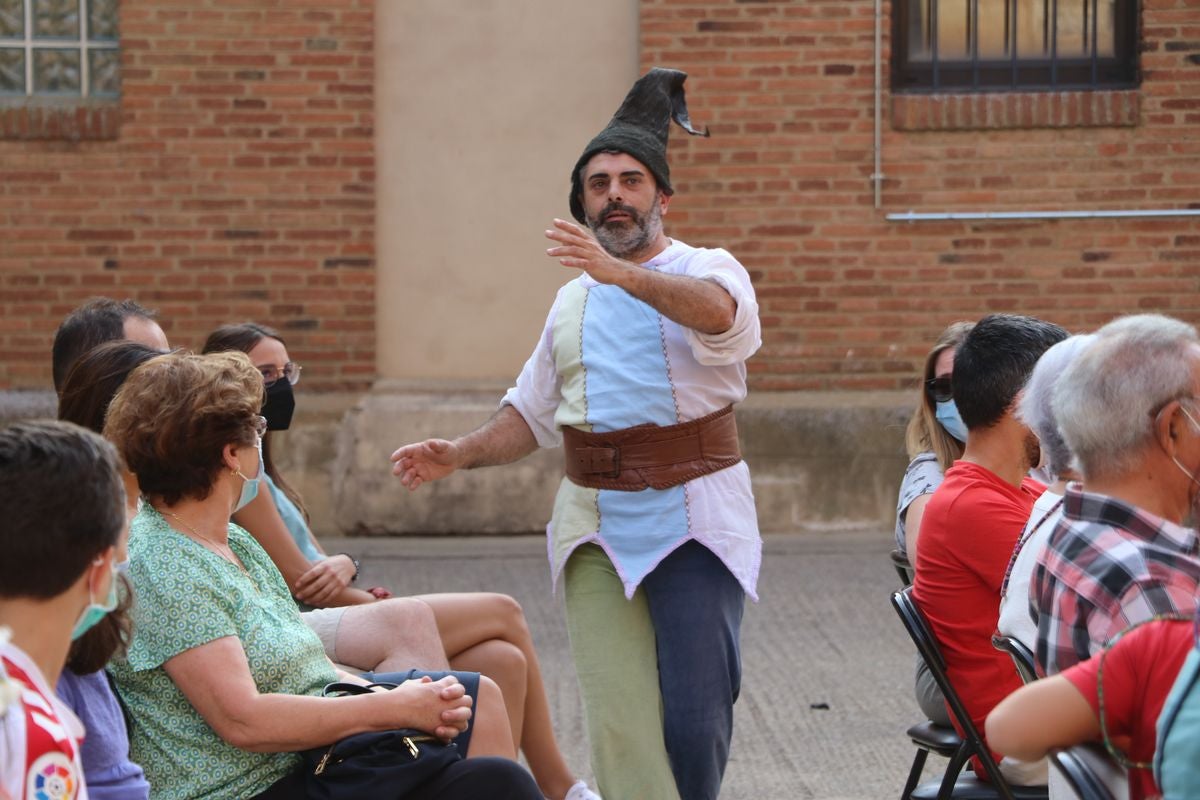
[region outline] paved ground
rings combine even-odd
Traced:
[[[919,717],[910,690],[914,650],[888,601],[899,582],[887,559],[892,532],[877,530],[768,537],[760,585],[761,603],[748,606],[743,632],[745,674],[741,698],[736,706],[735,738],[722,796],[728,800],[766,800],[800,798],[873,800],[898,796],[914,752],[903,731]],[[586,775],[587,751],[580,703],[568,652],[561,600],[551,595],[544,538],[532,536],[325,540],[328,551],[349,550],[362,556],[365,585],[381,584],[405,594],[486,589],[512,594],[524,604],[547,679],[558,735],[570,764]],[[929,769],[940,769],[934,757]]]

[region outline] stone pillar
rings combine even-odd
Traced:
[[[564,3],[559,0],[407,0],[377,3],[376,79],[378,366],[380,377],[424,385],[431,380],[509,382],[532,348],[555,292],[572,274],[545,256],[542,232],[554,216],[568,216],[569,171],[588,140],[605,125],[637,74],[637,0],[608,0],[602,3]]]
[[[568,217],[569,171],[588,140],[605,125],[638,73],[638,2],[565,3],[554,0],[382,0],[376,4],[377,318],[378,383],[342,423],[334,475],[334,511],[339,527],[346,532],[530,531],[544,526],[560,473],[554,453],[541,453],[512,468],[463,473],[408,496],[390,474],[387,457],[396,445],[436,435],[450,437],[475,427],[488,416],[534,346],[557,288],[575,275],[544,255],[548,242],[542,235],[553,217]]]

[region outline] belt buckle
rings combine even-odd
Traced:
[[[583,468],[586,473],[608,478],[617,478],[620,473],[620,449],[612,444],[594,447],[582,448],[581,459]]]

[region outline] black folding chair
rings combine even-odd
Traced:
[[[996,649],[1007,653],[1013,662],[1019,676],[1025,685],[1038,679],[1034,655],[1025,644],[1013,637],[996,634],[992,638],[992,644]]]
[[[1117,778],[1123,778],[1124,774],[1123,768],[1115,762],[1102,745],[1095,743],[1085,743],[1065,749],[1055,749],[1050,753],[1051,762],[1064,778],[1080,800],[1117,800],[1109,787]]]
[[[930,753],[949,759],[953,758],[963,746],[963,741],[953,728],[939,725],[931,720],[925,720],[910,727],[906,733],[917,749],[900,800],[909,800],[917,786]],[[891,561],[900,579],[902,586],[907,587],[912,584],[913,569],[906,556],[899,549],[893,549],[890,554]],[[961,769],[962,759],[957,767]]]
[[[957,693],[946,676],[946,666],[938,644],[926,619],[912,596],[912,587],[893,594],[892,604],[943,694],[953,717],[965,734],[960,747],[951,758],[949,766],[942,777],[922,784],[911,792],[912,800],[988,800],[1045,800],[1048,791],[1045,786],[1012,786],[1006,781]],[[973,775],[962,775],[963,768],[971,756],[978,756],[991,782],[981,780]]]
[[[964,746],[963,740],[954,729],[936,724],[931,719],[909,727],[906,733],[917,749],[900,800],[910,800],[920,780],[928,755],[932,753],[948,759],[955,759]],[[957,759],[955,774],[961,769],[970,753],[966,753]]]
[[[893,549],[890,554],[891,562],[901,581],[902,587],[906,587],[912,585],[914,571],[912,566],[904,553],[897,549]]]

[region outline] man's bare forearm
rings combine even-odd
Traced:
[[[631,295],[651,306],[668,318],[685,327],[707,334],[721,334],[733,327],[736,311],[736,304],[731,295],[721,286],[713,281],[683,276],[663,274],[647,268],[633,267],[617,284]]]
[[[486,422],[474,431],[453,441],[462,457],[458,468],[468,469],[512,463],[534,452],[538,447],[537,441],[525,420],[513,406],[505,405]]]

